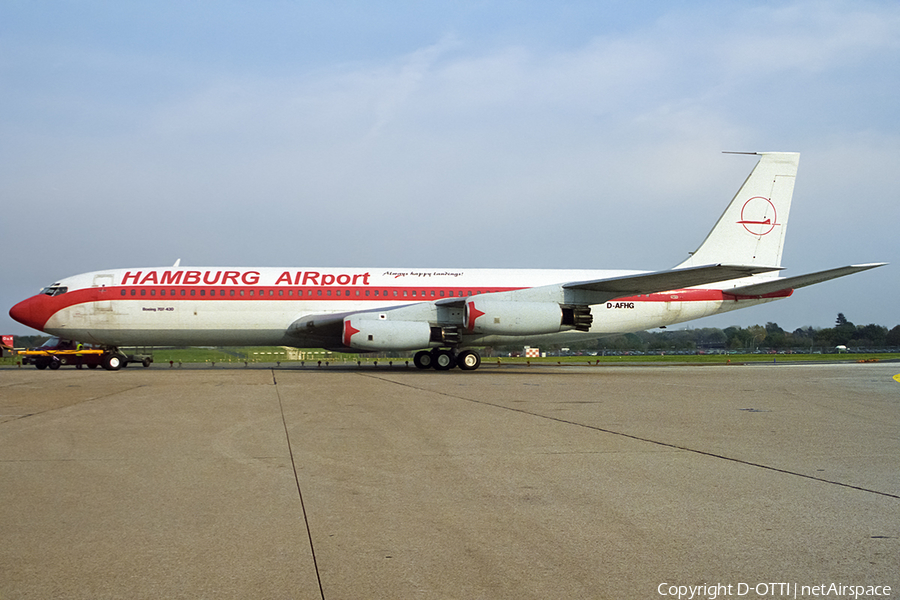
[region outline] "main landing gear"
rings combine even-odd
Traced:
[[[479,354],[472,350],[464,350],[457,353],[453,350],[441,349],[435,349],[430,351],[424,351],[417,352],[414,356],[414,365],[419,369],[424,369],[433,368],[436,370],[449,370],[454,367],[458,367],[462,370],[475,370],[481,365],[481,358]]]
[[[127,358],[115,349],[112,352],[108,352],[102,355],[100,364],[105,370],[116,371],[127,365]]]

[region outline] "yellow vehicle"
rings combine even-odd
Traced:
[[[148,367],[152,362],[152,357],[141,355],[129,355],[111,354],[106,350],[78,342],[52,337],[40,347],[16,352],[22,357],[22,365],[32,364],[37,368],[42,370],[48,368],[54,370],[64,365],[73,365],[79,369],[85,366],[92,369],[100,366],[108,370],[115,370],[132,362],[141,362],[144,367]]]

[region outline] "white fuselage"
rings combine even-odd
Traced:
[[[517,292],[569,282],[627,276],[641,273],[634,271],[561,270],[440,269],[385,268],[381,269],[327,268],[304,269],[227,267],[166,267],[121,269],[88,273],[67,278],[54,285],[67,290],[56,296],[46,296],[33,321],[47,317],[39,329],[60,337],[111,346],[208,345],[305,345],[301,336],[287,334],[290,327],[304,316],[367,312],[492,293]],[[463,345],[578,341],[668,325],[768,301],[775,298],[736,299],[727,297],[721,290],[707,287],[622,298],[590,306],[594,317],[589,332],[569,331],[523,337],[519,335],[463,335]]]

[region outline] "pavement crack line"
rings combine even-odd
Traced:
[[[370,373],[359,373],[360,376],[369,377],[397,385],[454,399],[492,407],[570,425],[631,439],[664,447],[728,461],[740,464],[807,479],[819,482],[891,498],[900,499],[899,495],[823,478],[720,454],[680,445],[586,424],[500,404],[471,398],[403,383]]]
[[[280,392],[274,370],[272,370],[273,385],[275,389],[278,400],[285,438],[290,458],[291,464],[302,512],[312,558],[313,564],[320,593],[320,597],[325,600],[324,590],[320,574],[307,511],[306,509],[292,446],[288,427],[286,421],[283,402]]]
[[[91,397],[80,401],[65,405],[31,413],[19,415],[8,415],[14,417],[4,421],[0,421],[0,426],[7,423],[12,423],[22,419],[38,416],[90,402],[106,399],[116,395],[121,394],[145,387],[147,385],[138,385],[99,396]]]

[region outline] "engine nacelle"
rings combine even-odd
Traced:
[[[506,335],[533,335],[553,333],[572,328],[563,325],[563,309],[561,305],[553,302],[533,302],[499,301],[483,298],[473,297],[466,300],[464,318],[464,328],[468,333]]]
[[[389,350],[410,350],[431,347],[432,330],[428,323],[423,321],[395,321],[375,319],[363,319],[356,316],[344,318],[343,329],[343,345],[357,349],[374,351]]]

